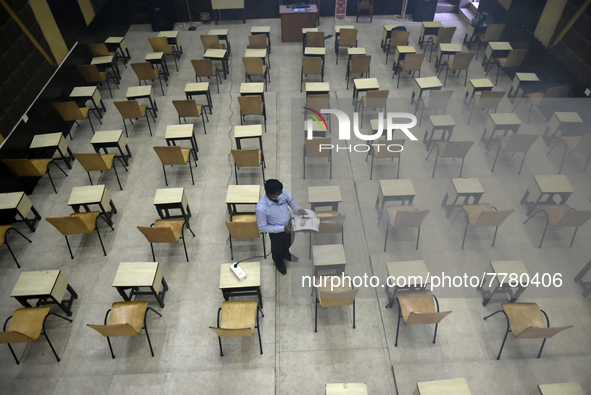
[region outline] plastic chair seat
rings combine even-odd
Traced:
[[[401,292],[398,297],[404,321],[409,325],[418,324],[417,322],[409,322],[409,317],[411,313],[437,313],[431,292],[425,291],[418,292],[414,291],[415,292]]]
[[[15,332],[23,335],[30,339],[25,342],[33,342],[39,339],[42,332],[44,321],[50,311],[49,305],[44,307],[24,308],[16,310],[13,315],[8,328],[8,332]]]
[[[476,227],[477,225],[477,221],[482,212],[486,212],[495,211],[490,203],[480,203],[479,204],[475,204],[463,205],[463,209],[467,212],[469,222],[471,226]]]
[[[387,206],[386,209],[388,216],[390,224],[390,226],[394,226],[395,219],[396,215],[399,211],[410,211],[414,212],[416,208],[412,205],[401,205],[399,206]],[[403,227],[403,225],[399,225],[399,227]]]
[[[185,220],[183,219],[160,219],[155,221],[154,228],[170,228],[177,243],[178,243],[182,234],[183,224],[184,226]]]
[[[256,325],[257,307],[257,301],[233,301],[231,302],[222,302],[220,321],[220,329],[249,329],[249,336],[253,336]]]
[[[548,220],[551,225],[555,227],[557,226],[559,222],[562,218],[567,212],[571,211],[570,205],[540,205],[540,207],[548,216]]]
[[[503,310],[507,315],[514,336],[518,338],[528,327],[546,328],[543,315],[538,305],[534,303],[504,303],[502,306]]]
[[[141,332],[145,315],[148,307],[148,301],[130,301],[126,302],[117,302],[113,303],[108,322],[109,325],[114,325],[129,324],[136,331],[135,335],[139,335]]]

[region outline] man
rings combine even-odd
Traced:
[[[260,231],[268,233],[270,237],[272,258],[279,272],[286,275],[286,268],[283,259],[287,259],[292,262],[296,262],[298,258],[290,253],[289,249],[292,243],[292,228],[290,223],[291,215],[289,207],[296,213],[302,215],[306,213],[299,205],[293,197],[283,188],[283,184],[279,181],[275,179],[268,179],[265,184],[265,191],[266,195],[261,198],[256,207],[255,214],[256,212],[257,225]]]

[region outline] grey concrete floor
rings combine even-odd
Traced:
[[[76,259],[70,260],[64,238],[44,219],[34,234],[17,224],[33,241],[31,245],[13,235],[10,242],[23,268],[17,270],[6,248],[0,250],[1,317],[8,316],[20,306],[9,294],[22,271],[60,269],[80,296],[73,304],[73,324],[50,317],[46,329],[62,361],[57,363],[44,339],[14,348],[23,362],[17,366],[6,348],[0,355],[0,392],[14,394],[198,393],[203,394],[322,394],[328,382],[366,382],[371,394],[411,394],[417,382],[465,377],[473,394],[529,394],[540,383],[576,381],[591,395],[591,305],[573,279],[591,256],[591,225],[580,228],[573,248],[568,248],[573,229],[548,230],[543,248],[537,248],[544,224],[541,216],[523,225],[526,209],[518,203],[534,174],[557,174],[561,154],[546,155],[548,149],[540,138],[531,148],[520,176],[517,172],[521,157],[501,153],[494,173],[489,172],[494,158],[478,139],[488,115],[476,111],[469,126],[462,110],[463,78],[448,77],[447,88],[455,91],[449,111],[457,124],[453,140],[476,140],[467,157],[463,177],[478,177],[486,191],[482,199],[501,209],[516,209],[499,230],[495,246],[491,248],[492,228],[469,229],[464,250],[460,250],[464,224],[462,217],[451,226],[440,203],[452,178],[458,176],[460,162],[440,159],[435,178],[430,178],[433,164],[420,140],[425,126],[412,128],[420,141],[407,141],[402,157],[400,178],[412,179],[417,192],[415,207],[430,210],[421,230],[420,248],[415,251],[415,230],[389,231],[387,252],[383,252],[385,220],[378,227],[374,206],[379,180],[395,178],[396,163],[376,160],[372,181],[364,153],[335,152],[332,181],[328,179],[328,163],[318,158],[308,160],[306,181],[302,181],[302,107],[304,95],[298,91],[301,62],[301,43],[281,43],[279,19],[224,22],[217,27],[230,29],[231,52],[230,75],[217,92],[212,79],[210,89],[215,105],[204,135],[201,120],[194,120],[200,152],[193,186],[188,169],[180,165],[168,170],[169,187],[185,187],[193,217],[191,225],[197,237],[186,234],[190,263],[186,262],[181,245],[155,245],[155,252],[170,288],[163,309],[151,298],[150,305],[163,314],[162,319],[150,314],[147,321],[156,357],[151,358],[145,336],[112,339],[117,358],[112,361],[105,339],[85,324],[100,323],[112,303],[122,299],[111,285],[120,261],[151,261],[150,247],[135,226],[151,224],[158,216],[152,204],[155,190],[165,186],[161,166],[152,146],[163,145],[166,126],[179,123],[171,99],[184,99],[184,84],[195,81],[190,59],[202,58],[203,49],[199,36],[215,26],[197,24],[197,32],[178,25],[184,50],[177,73],[169,60],[171,76],[163,98],[159,86],[153,90],[160,110],[150,138],[145,120],[139,120],[129,131],[132,154],[129,172],[120,171],[123,191],[119,190],[113,173],[101,175],[119,211],[114,217],[114,232],[99,222],[108,255],[103,257],[95,235],[70,237]],[[278,177],[304,208],[308,206],[306,186],[339,185],[344,198],[338,210],[345,215],[345,244],[348,275],[387,277],[385,262],[424,259],[432,274],[481,275],[490,261],[521,259],[532,273],[562,273],[563,282],[560,288],[529,287],[518,301],[535,302],[548,313],[553,326],[574,325],[571,329],[549,340],[540,359],[535,358],[541,340],[523,340],[509,336],[500,362],[495,359],[504,334],[505,322],[500,315],[483,322],[483,317],[501,308],[502,296],[483,308],[480,293],[473,288],[436,289],[442,310],[453,311],[440,325],[436,344],[432,344],[432,326],[401,326],[398,348],[394,346],[398,309],[385,309],[387,298],[382,288],[363,287],[357,297],[355,330],[350,307],[319,309],[318,332],[314,334],[314,300],[301,285],[301,276],[313,274],[307,237],[298,236],[292,249],[301,261],[289,264],[286,277],[276,271],[270,258],[262,259],[262,289],[265,306],[261,326],[264,355],[259,355],[257,338],[224,339],[224,356],[220,358],[216,335],[207,327],[216,323],[216,312],[223,299],[218,287],[220,264],[230,261],[225,200],[227,185],[235,183],[230,149],[235,146],[232,128],[240,123],[237,99],[245,71],[240,58],[246,47],[251,26],[271,25],[271,81],[266,94],[268,130],[263,137],[267,178]],[[408,75],[402,75],[399,90],[391,77],[392,59],[386,67],[379,44],[383,25],[397,23],[392,17],[378,16],[372,24],[338,20],[337,24],[354,24],[359,30],[358,42],[372,57],[372,74],[389,93],[396,111],[409,111],[413,83]],[[65,176],[53,171],[58,193],[54,195],[47,177],[42,178],[30,199],[43,217],[69,215],[68,197],[73,187],[90,184],[79,162]],[[342,49],[336,66],[332,38],[327,40],[326,73],[335,107],[346,110],[352,94],[345,81],[346,57]],[[582,173],[583,160],[576,154],[567,157],[563,170],[576,190],[567,203],[580,210],[591,208],[591,172]],[[111,100],[105,87],[100,90],[108,109],[99,130],[122,129],[122,121],[112,100],[125,100],[126,87],[138,85],[133,70],[121,68],[123,81]],[[155,36],[148,25],[132,26],[126,37],[134,63],[151,51],[147,38]],[[72,129],[74,140],[68,141],[73,152],[92,152],[90,127],[85,123]],[[546,125],[536,109],[527,125],[527,105],[516,112],[524,124],[519,132],[542,134]],[[235,260],[262,254],[261,242],[246,240],[235,243]],[[458,26],[453,42],[462,42],[466,26],[452,14],[439,14],[445,26]],[[262,184],[258,169],[240,169],[240,184]],[[420,23],[402,22],[411,33],[410,44],[418,46]],[[339,235],[317,235],[313,244],[340,243]],[[319,30],[333,35],[335,20],[322,17]],[[479,61],[472,62],[468,78],[485,77]],[[434,62],[424,61],[422,77],[435,75]],[[508,90],[511,80],[502,74],[496,90]],[[514,105],[505,97],[498,112],[510,112]],[[363,129],[367,132],[371,115],[365,118]]]

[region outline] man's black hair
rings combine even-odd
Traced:
[[[270,179],[266,181],[265,186],[265,191],[267,195],[271,195],[275,193],[283,190],[283,184],[278,180],[274,179]]]

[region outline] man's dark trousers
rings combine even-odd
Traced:
[[[282,232],[278,233],[268,233],[271,241],[271,248],[272,258],[276,265],[280,266],[283,265],[283,258],[290,255],[289,249],[292,243],[292,237],[291,233]]]

